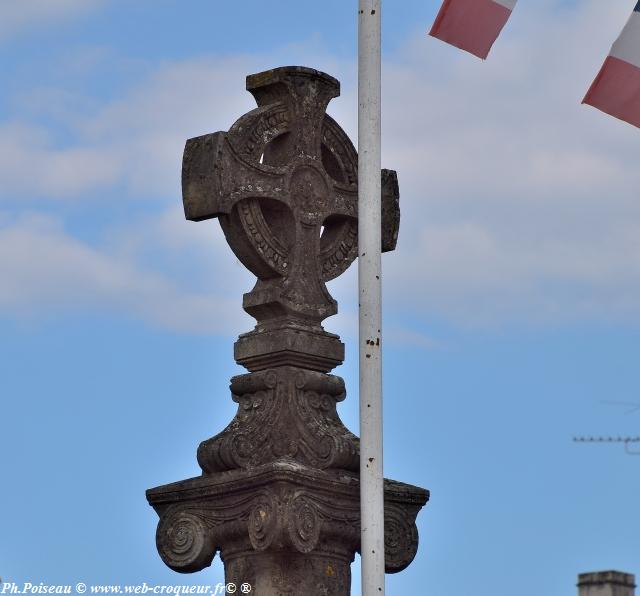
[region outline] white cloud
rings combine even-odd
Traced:
[[[0,276],[3,282],[0,288],[0,310],[4,316],[27,317],[53,316],[96,309],[117,312],[140,319],[150,324],[183,332],[196,333],[235,333],[242,321],[234,300],[223,291],[203,293],[180,288],[164,275],[139,268],[135,264],[81,242],[66,234],[58,220],[32,212],[15,221],[5,216],[0,227]]]
[[[10,123],[0,127],[0,177],[3,181],[0,193],[8,198],[25,197],[36,199],[57,197],[78,196],[114,182],[122,168],[122,158],[116,153],[104,147],[83,145],[60,149],[54,148],[47,129],[33,125],[18,123]]]
[[[0,41],[13,37],[23,30],[37,26],[49,26],[87,12],[102,4],[105,0],[5,0],[0,5]]]
[[[0,195],[10,200],[36,198],[64,198],[87,199],[101,191],[119,186],[126,188],[130,197],[180,197],[181,154],[186,139],[227,127],[243,112],[253,108],[256,104],[244,88],[244,76],[253,69],[242,59],[179,61],[160,67],[119,99],[88,111],[88,102],[63,91],[36,89],[33,97],[20,98],[33,109],[40,109],[65,127],[73,139],[62,146],[54,143],[48,130],[28,123],[10,121],[0,127],[0,173],[3,179]],[[78,103],[85,108],[74,115]]]

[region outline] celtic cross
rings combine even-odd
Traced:
[[[169,567],[180,572],[196,572],[210,565],[216,551],[222,554],[227,586],[248,586],[258,596],[304,595],[348,596],[350,592],[350,564],[360,547],[359,440],[341,423],[336,405],[347,396],[343,379],[327,373],[344,360],[344,346],[338,336],[325,331],[320,323],[338,309],[325,284],[345,271],[357,256],[357,154],[347,135],[325,111],[330,100],[339,95],[339,81],[323,73],[304,67],[283,67],[247,77],[247,86],[259,106],[236,121],[228,132],[218,132],[187,140],[183,161],[183,199],[186,217],[196,221],[217,217],[234,254],[258,277],[255,287],[243,298],[243,308],[258,321],[254,330],[239,336],[234,349],[235,360],[250,371],[231,378],[230,391],[239,409],[224,429],[199,444],[197,458],[203,475],[150,489],[146,496],[160,517],[156,537],[158,552]],[[430,495],[422,488],[385,479],[385,565],[388,572],[399,572],[411,562],[418,548],[416,516]],[[398,187],[395,171],[382,170],[382,250],[394,249],[399,226]]]
[[[328,75],[304,67],[283,67],[247,77],[247,88],[255,97],[258,107],[240,118],[228,132],[217,132],[186,141],[183,164],[183,198],[186,218],[197,221],[218,216],[228,242],[239,260],[258,277],[255,288],[244,296],[243,308],[257,320],[260,329],[281,325],[283,319],[305,326],[318,326],[323,319],[337,312],[337,306],[324,284],[344,272],[357,255],[357,154],[351,142],[342,129],[325,111],[330,100],[339,95],[339,82]],[[383,170],[383,250],[393,250],[396,242],[399,220],[397,179],[394,172]]]

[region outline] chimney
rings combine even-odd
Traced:
[[[578,596],[635,596],[635,575],[616,571],[604,571],[602,572],[596,572],[579,574],[578,579]]]

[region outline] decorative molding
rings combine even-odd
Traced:
[[[159,554],[166,565],[175,571],[184,572],[191,572],[198,571],[210,565],[212,561],[216,550],[211,529],[202,516],[176,508],[168,514],[162,516],[158,525],[156,535],[156,542]]]
[[[359,440],[340,421],[335,404],[345,398],[344,382],[340,377],[291,367],[280,367],[269,371],[250,373],[233,378],[231,385],[233,399],[238,405],[236,416],[221,433],[201,443],[198,452],[198,461],[204,473],[209,474],[236,469],[249,469],[284,458],[292,459],[316,469],[334,468],[355,471],[359,469]]]

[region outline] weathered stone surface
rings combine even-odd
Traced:
[[[248,469],[286,457],[317,469],[335,468],[355,471],[359,469],[358,439],[340,422],[335,404],[345,398],[344,382],[340,377],[289,366],[272,369],[268,371],[237,376],[231,379],[231,390],[234,401],[239,404],[236,416],[224,431],[201,444],[198,450],[198,461],[205,474],[241,468]]]
[[[198,571],[209,565],[218,550],[225,564],[239,558],[243,560],[244,570],[259,568],[263,552],[270,551],[269,560],[308,558],[312,566],[330,564],[337,570],[349,565],[359,548],[360,535],[359,514],[360,507],[358,475],[353,472],[318,470],[286,458],[251,469],[209,474],[149,490],[146,496],[161,517],[157,532],[158,550],[165,563],[178,572]],[[417,552],[418,538],[415,520],[418,512],[428,499],[428,491],[413,486],[385,480],[385,559],[387,572],[398,572],[407,567]],[[329,594],[349,594],[348,586],[346,591],[328,591]],[[251,582],[249,574],[236,579]],[[253,570],[254,578],[263,573]],[[317,593],[298,591],[300,595]]]
[[[343,379],[327,373],[344,360],[344,346],[338,336],[325,331],[320,323],[338,310],[324,283],[344,272],[357,256],[357,156],[353,145],[337,123],[325,113],[328,102],[339,94],[339,83],[329,75],[301,67],[284,67],[247,77],[247,88],[254,96],[259,107],[243,116],[227,131],[187,140],[183,163],[183,197],[186,217],[195,221],[217,217],[234,254],[258,277],[254,289],[244,295],[243,308],[257,320],[253,330],[240,336],[234,347],[235,360],[250,372],[231,378],[231,396],[238,405],[236,416],[224,430],[199,445],[197,458],[204,475],[148,490],[147,498],[158,514],[157,548],[166,565],[180,572],[195,572],[208,566],[219,550],[228,582],[249,583],[258,596],[279,596],[285,594],[346,596],[350,590],[350,565],[360,542],[359,441],[340,421],[335,405],[346,397]],[[385,560],[388,573],[401,571],[414,559],[418,544],[415,517],[430,495],[423,489],[385,479]],[[399,196],[396,172],[382,170],[382,249],[394,250],[399,226]]]
[[[345,271],[357,256],[357,154],[347,135],[325,111],[330,100],[339,95],[339,81],[323,73],[302,67],[287,67],[247,77],[247,88],[255,97],[259,107],[240,118],[228,132],[218,132],[187,140],[183,161],[183,195],[186,218],[196,220],[218,217],[227,239],[236,256],[258,278],[254,290],[244,295],[243,308],[258,321],[256,332],[243,335],[236,345],[236,360],[251,370],[260,370],[273,365],[273,360],[264,357],[278,352],[281,364],[299,365],[326,372],[342,362],[344,349],[338,338],[321,330],[321,321],[337,312],[337,306],[324,284]],[[382,250],[395,249],[399,224],[398,184],[395,171],[382,170],[383,195]],[[282,331],[290,327],[289,343],[297,335],[306,349],[288,346]]]

